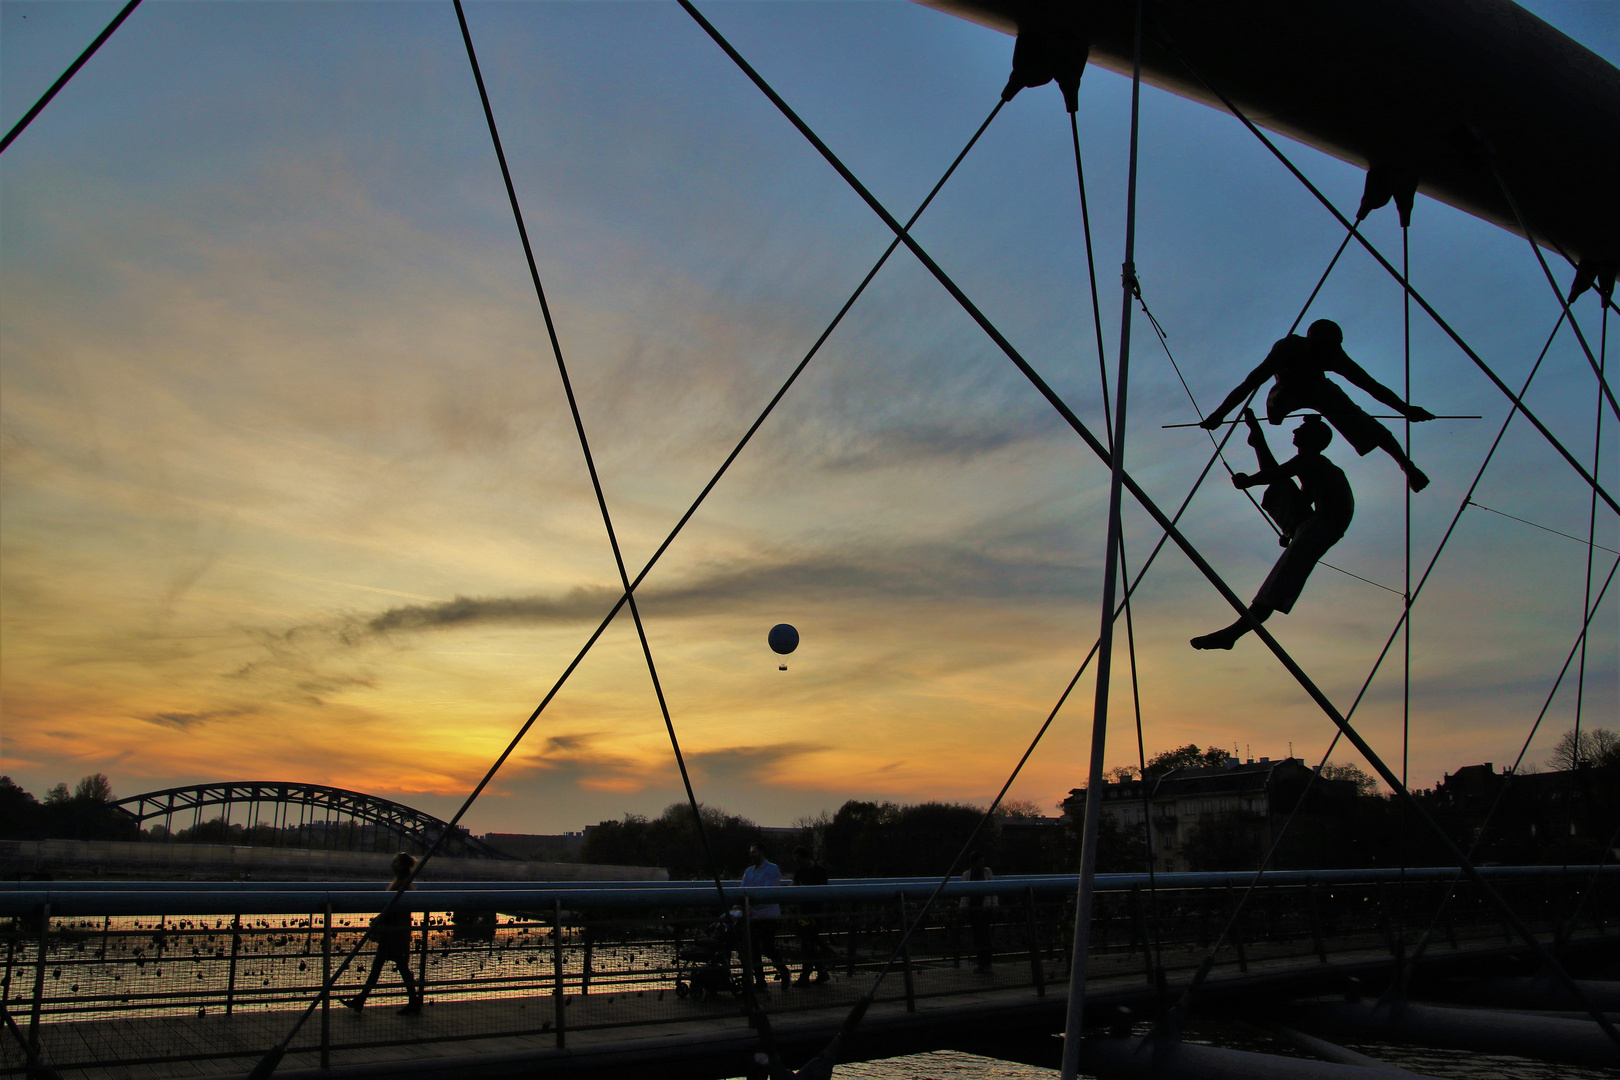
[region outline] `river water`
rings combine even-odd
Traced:
[[[178,923],[147,919],[65,920],[56,924],[57,936],[50,948],[47,993],[77,1019],[188,1016],[203,1002],[215,1007],[232,968],[240,1011],[300,1008],[317,986],[320,932],[317,919],[243,919],[237,963],[230,962],[231,925],[225,920],[183,920]],[[439,995],[457,983],[487,997],[490,980],[511,985],[503,994],[531,994],[550,988],[536,961],[551,955],[551,945],[529,931],[542,926],[503,920],[500,935],[485,944],[457,944],[442,918],[436,920],[428,971],[430,991]],[[1422,1076],[1463,1080],[1620,1080],[1620,1069],[1591,1069],[1462,1051],[1350,1043],[1351,1048]],[[1055,1080],[1056,1071],[949,1051],[838,1066],[833,1076],[844,1080]],[[664,969],[644,948],[604,944],[596,950],[596,963],[603,990],[613,981],[658,978]],[[1184,1033],[1186,1041],[1298,1057],[1293,1048],[1231,1025],[1189,1024]],[[365,922],[362,916],[340,916],[335,921],[335,952],[340,958]],[[7,954],[7,976],[28,968],[27,956]],[[344,985],[358,981],[365,964],[350,972]],[[570,962],[570,978],[577,978],[577,957]],[[569,950],[577,952],[579,944],[570,937]]]
[[[1462,1051],[1381,1045],[1349,1044],[1351,1048],[1422,1076],[1455,1080],[1617,1080],[1620,1070],[1582,1068],[1498,1055],[1488,1055]],[[1057,1071],[950,1051],[940,1051],[898,1058],[840,1066],[834,1070],[835,1080],[1055,1080]],[[1287,1052],[1278,1047],[1262,1045],[1257,1042],[1237,1047],[1266,1052]],[[1233,1045],[1224,1039],[1222,1045]]]

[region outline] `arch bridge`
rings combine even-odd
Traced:
[[[171,836],[179,829],[191,829],[194,838],[199,838],[208,824],[222,822],[222,839],[228,839],[234,828],[278,846],[323,848],[343,850],[374,850],[385,837],[391,845],[421,854],[451,828],[448,822],[414,807],[366,793],[322,785],[281,781],[234,781],[170,788],[117,799],[111,806],[144,830],[160,824]],[[440,854],[475,858],[510,859],[506,855],[457,827],[441,847]]]

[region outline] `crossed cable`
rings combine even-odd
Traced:
[[[619,610],[628,602],[701,839],[712,868],[715,867],[715,883],[723,902],[724,891],[718,875],[718,868],[712,857],[697,804],[634,596],[634,591],[780,400],[889,256],[901,242],[904,242],[990,336],[1015,364],[1039,389],[1076,431],[1106,461],[1109,457],[1109,450],[1094,437],[906,232],[917,219],[988,125],[999,110],[1002,104],[998,104],[905,227],[899,226],[855,178],[688,2],[688,0],[681,0],[682,5],[833,165],[890,227],[896,233],[896,238],[664,541],[632,583],[623,560],[611,517],[607,506],[547,303],[533,257],[531,246],[525,228],[497,130],[492,112],[459,0],[454,0],[458,18],[512,206],[513,213],[522,240],[526,258],[545,321],[553,351],[619,572],[623,593],[597,629],[451,821],[451,825],[457,824],[472,803],[484,789]],[[1453,340],[1504,394],[1510,398],[1515,408],[1509,413],[1508,421],[1510,422],[1515,412],[1523,411],[1527,418],[1592,488],[1594,526],[1595,529],[1595,502],[1600,496],[1611,509],[1620,511],[1613,497],[1605,491],[1593,475],[1586,472],[1584,469],[1535,415],[1523,406],[1521,398],[1513,394],[1501,380],[1446,322],[1411,286],[1404,273],[1395,271],[1385,258],[1363,237],[1354,228],[1264,134],[1227,97],[1208,83],[1196,69],[1189,65],[1161,26],[1157,28],[1161,39],[1191,71],[1192,70],[1194,74],[1220,98],[1241,122],[1242,121],[1293,174],[1348,228],[1345,244],[1350,238],[1356,238],[1378,262],[1400,282],[1408,298],[1415,299],[1425,311]],[[1221,458],[1221,449],[1226,441],[1225,437],[1217,445],[1215,454],[1198,478],[1174,519],[1167,519],[1128,476],[1122,477],[1125,486],[1165,530],[1147,563],[1132,584],[1123,600],[1111,618],[1117,618],[1119,609],[1126,611],[1129,620],[1129,598],[1167,539],[1174,539],[1178,547],[1181,547],[1187,556],[1238,611],[1246,613],[1246,609],[1191,546],[1179,533],[1174,526],[1216,459]],[[1393,782],[1392,774],[1348,724],[1348,716],[1341,717],[1333,710],[1331,703],[1315,687],[1281,647],[1262,626],[1256,623],[1253,629],[1318,703],[1340,729],[1328,751],[1330,752],[1340,737],[1349,737],[1390,786],[1409,801],[1412,800],[1404,785]],[[1554,282],[1527,223],[1492,156],[1490,163],[1504,194],[1508,199],[1550,283],[1563,306],[1563,316],[1567,316],[1588,360],[1599,380],[1602,393],[1610,403],[1611,409],[1615,409],[1615,398],[1605,379],[1602,363],[1593,354],[1568,305]],[[131,0],[115,18],[35,105],[7,134],[3,141],[0,141],[0,152],[3,152],[66,83],[139,4],[140,0]],[[1502,913],[1514,925],[1534,948],[1543,954],[1553,972],[1582,1000],[1585,996],[1550,955],[1546,955],[1539,942],[1478,875],[1467,858],[1442,833],[1439,835],[1458,857],[1465,875],[1473,878]],[[1096,645],[1062,696],[990,809],[995,809],[1097,649]],[[278,1061],[294,1033],[316,1006],[313,1002],[294,1027],[293,1033],[254,1070],[253,1076],[268,1075]],[[442,845],[444,838],[451,834],[449,829],[440,834],[411,875],[413,880]],[[371,932],[368,930],[332,980],[335,982],[365,943]],[[1100,313],[1095,311],[1096,306],[1095,273],[1092,265],[1092,298],[1099,333],[1099,363],[1102,363],[1102,350],[1101,350]],[[1584,623],[1578,642],[1581,645],[1584,660],[1585,624],[1589,624],[1596,605],[1588,603]],[[1605,1018],[1594,1010],[1595,1017],[1613,1039],[1620,1041],[1620,1036]],[[1091,263],[1091,245],[1090,245],[1089,214],[1086,214],[1086,238],[1089,264]],[[403,890],[393,897],[385,908],[385,912],[395,906],[403,895]],[[1600,602],[1614,573],[1612,568],[1603,588],[1599,591],[1598,602]],[[6,1026],[15,1032],[15,1025],[8,1013],[4,1016]],[[1393,642],[1394,633],[1379,657],[1379,664]],[[1421,819],[1428,820],[1414,800],[1412,806]],[[1081,180],[1082,209],[1085,212],[1083,178]],[[982,827],[989,814],[975,827],[974,834]],[[1079,164],[1078,137],[1076,133],[1076,161]],[[48,1071],[50,1066],[37,1061],[38,1067]],[[1462,507],[1459,507],[1458,516],[1469,503],[1466,497]],[[30,1065],[36,1065],[35,1057],[30,1049]],[[1140,743],[1140,714],[1138,704],[1138,734]],[[1106,369],[1103,369],[1106,408]],[[1493,444],[1492,455],[1502,438],[1498,435],[1497,443]],[[1134,643],[1132,648],[1132,659],[1133,659],[1133,684],[1134,684]],[[1162,331],[1156,326],[1155,329],[1160,335],[1161,344],[1163,344]],[[1328,272],[1331,272],[1332,262],[1324,274],[1324,281]],[[944,882],[936,889],[935,895],[942,889]],[[1589,542],[1588,556],[1591,554],[1592,544]],[[1567,671],[1569,660],[1566,660],[1564,671]],[[1152,321],[1144,303],[1144,311]],[[1606,308],[1604,314],[1606,340]],[[1403,612],[1402,623],[1406,620],[1406,613]],[[1429,569],[1432,570],[1434,562],[1431,560]],[[1452,522],[1452,528],[1455,528],[1456,518]],[[1446,536],[1449,538],[1451,531],[1448,529]],[[950,878],[950,872],[947,873],[945,880]],[[1345,247],[1341,243],[1340,254]],[[1112,442],[1112,431],[1110,430],[1110,443]],[[1590,597],[1590,581],[1587,594]],[[1560,681],[1564,673],[1562,670],[1559,677]],[[1335,254],[1334,261],[1337,262],[1338,254]],[[768,1033],[762,1032],[768,1040]],[[1446,540],[1441,541],[1442,549]],[[1109,427],[1113,427],[1109,417]],[[1226,438],[1229,438],[1231,433],[1228,431]],[[1410,610],[1410,600],[1406,609]],[[1475,479],[1475,485],[1478,483],[1478,476]],[[1434,554],[1437,559],[1439,550]],[[1411,594],[1414,600],[1416,593]],[[1609,298],[1605,297],[1605,305]],[[1617,561],[1617,566],[1620,566],[1620,561]],[[1423,583],[1419,584],[1420,591]]]
[[[1565,989],[1583,1003],[1608,1036],[1620,1046],[1620,1029],[1595,1005],[1529,927],[1480,874],[1469,858],[1427,813],[1399,778],[1273,635],[1252,614],[1211,565],[1130,475],[1119,468],[1115,473],[1132,496],[1246,623],[1331,721],[1426,828],[1433,832],[1464,874],[1526,943]],[[1112,460],[1110,448],[1095,436],[1009,341],[812,130],[688,0],[679,0],[683,8],[832,166],[908,248],[1103,462]],[[1354,235],[1476,364],[1610,506],[1620,512],[1620,506],[1509,388],[1359,232]],[[1338,218],[1348,231],[1352,224],[1214,87],[1210,88]]]
[[[893,239],[688,507],[634,579],[630,579],[621,556],[536,265],[460,0],[454,0],[460,25],[531,276],[566,393],[621,578],[623,592],[451,820],[450,824],[419,861],[406,884],[415,880],[493,778],[623,607],[631,609],[667,730],[722,906],[726,903],[724,887],[704,830],[701,816],[633,594],[785,396],[901,242]],[[910,218],[907,228],[919,219],[1005,104],[999,100]],[[249,1075],[255,1080],[270,1076],[297,1032],[320,1002],[317,996],[284,1039]],[[765,1012],[751,998],[748,1009],[761,1031],[774,1071],[780,1068]],[[372,935],[369,927],[331,978],[334,986]],[[393,896],[382,911],[387,912],[400,902],[403,890]],[[752,980],[745,979],[745,990],[752,996]]]

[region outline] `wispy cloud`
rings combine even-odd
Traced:
[[[161,712],[136,717],[143,722],[182,731],[192,731],[212,721],[256,715],[257,710],[250,709],[233,709],[199,713],[185,712]]]
[[[859,595],[871,598],[1015,598],[1060,602],[1082,593],[1091,575],[1089,567],[1027,551],[999,555],[983,549],[929,543],[893,549],[860,549],[808,554],[796,559],[767,557],[756,563],[718,570],[690,582],[643,586],[637,593],[645,609],[662,617],[710,614],[785,600]],[[379,635],[443,629],[471,628],[484,623],[583,623],[604,617],[621,595],[612,589],[573,589],[558,596],[458,598],[440,604],[395,607],[363,620],[344,620],[332,633],[333,640],[347,646],[357,643],[359,630]],[[296,628],[278,636],[285,641],[305,633]]]

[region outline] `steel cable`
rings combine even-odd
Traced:
[[[1320,770],[1308,779],[1299,801],[1275,839],[1250,885],[1243,894],[1205,962],[1178,1004],[1179,1015],[1183,1015],[1197,989],[1212,969],[1215,956],[1226,940],[1277,852]],[[1428,563],[1412,595],[1413,602],[1420,595],[1440,556],[1448,544],[1489,464],[1500,445],[1517,410],[1511,408]],[[1397,636],[1404,626],[1411,606],[1407,604],[1366,677],[1345,718],[1353,716],[1370,687]],[[1564,321],[1561,314],[1519,391],[1521,397],[1527,392]],[[1343,733],[1339,732],[1330,743],[1321,763],[1324,767]],[[1532,730],[1541,722],[1539,716]]]
[[[1432,833],[1513,930],[1523,938],[1563,986],[1583,1001],[1610,1039],[1620,1046],[1620,1031],[1590,1000],[1523,920],[1488,883],[1451,838],[1428,814],[1365,738],[1359,734],[1305,670],[1253,614],[1196,547],[1189,542],[1139,484],[1123,470],[1116,470],[1135,501],[1166,531],[1179,548],[1323,712]],[[833,152],[689,0],[677,0],[688,14],[840,175],[907,247],[1014,365],[1102,461],[1112,463],[1112,453],[974,303]],[[1533,415],[1515,398],[1515,405],[1534,421]],[[1512,395],[1494,372],[1488,372],[1496,383]],[[1585,469],[1571,459],[1573,466],[1585,476]],[[1347,229],[1350,223],[1339,216]]]
[[[7,133],[0,141],[0,153],[4,152],[110,37],[139,5],[142,0],[129,0],[114,18]]]
[[[1544,438],[1613,511],[1620,514],[1620,502],[1607,492],[1540,419],[1519,400],[1514,398],[1511,390],[1496,373],[1405,278],[1388,261],[1365,237],[1355,232],[1355,237],[1362,246],[1406,291],[1435,323],[1504,395],[1508,396]],[[1161,23],[1156,28],[1162,43],[1249,130],[1342,225],[1350,229],[1351,223],[1265,134],[1219,89],[1212,84],[1186,59]]]

